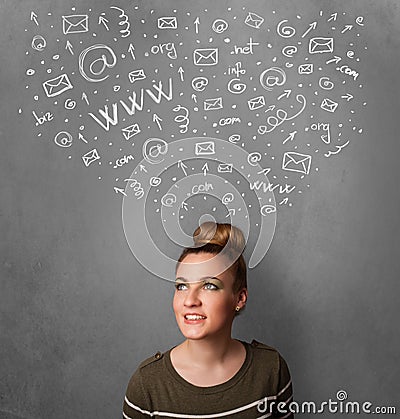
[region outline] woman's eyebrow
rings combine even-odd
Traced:
[[[175,281],[196,283],[201,282],[203,282],[207,280],[213,279],[223,282],[218,277],[206,276],[201,278],[197,281],[190,281],[184,277],[177,277]]]

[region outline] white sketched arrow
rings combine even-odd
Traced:
[[[147,173],[147,170],[145,166],[141,164],[139,165],[140,171],[143,171]]]
[[[207,172],[209,171],[208,164],[209,163],[205,163],[202,168],[204,176],[206,176]]]
[[[347,31],[351,30],[353,27],[353,25],[345,25],[342,31],[341,32],[341,33],[345,33]]]
[[[277,99],[278,100],[279,100],[284,97],[289,98],[290,95],[292,90],[288,89],[290,90],[284,90],[284,93],[280,95]]]
[[[349,93],[345,94],[347,95],[342,95],[341,98],[346,99],[348,101],[352,100],[354,96]]]
[[[187,165],[186,164],[181,161],[183,160],[179,160],[178,163],[178,167],[181,168],[185,175],[186,177],[187,175],[187,173],[185,169],[187,168]]]
[[[78,135],[78,138],[87,144],[88,142],[80,132]]]
[[[309,24],[309,28],[306,30],[302,36],[303,39],[311,30],[315,30],[317,26],[317,22],[315,21]]]
[[[109,28],[107,24],[109,22],[105,17],[100,15],[98,21],[98,25],[103,24],[107,31],[109,31]]]
[[[326,64],[331,64],[329,63],[335,62],[336,64],[340,62],[341,61],[341,57],[337,56],[333,56],[335,57],[331,59],[327,61],[326,60]]]
[[[266,177],[271,170],[270,168],[266,168],[258,172],[258,174],[264,174]]]
[[[160,130],[162,130],[162,126],[161,125],[162,120],[155,112],[153,115],[153,122],[156,122]]]
[[[133,60],[137,59],[136,58],[134,52],[135,48],[133,44],[131,42],[129,45],[128,51],[131,55]]]
[[[199,17],[197,17],[194,22],[196,34],[200,33],[199,32],[199,27],[200,21]]]
[[[233,208],[232,208],[228,210],[228,213],[226,217],[227,218],[231,216],[233,216],[231,217],[235,216],[236,210]]]
[[[196,94],[193,93],[192,96],[193,101],[196,103],[197,103],[197,98]]]
[[[125,196],[127,196],[127,195],[123,189],[116,187],[114,187],[115,194],[116,193],[118,194],[119,193]]]
[[[81,99],[84,100],[85,100],[85,101],[89,107],[89,103],[87,95],[84,91],[82,94],[82,95]]]
[[[297,131],[294,131],[290,133],[288,137],[284,140],[283,144],[284,144],[288,141],[293,141],[294,138],[297,133]]]
[[[184,80],[184,69],[181,67],[179,67],[178,72],[180,76],[181,81],[183,82]]]
[[[73,47],[69,40],[67,40],[65,49],[69,49],[67,50],[72,54],[70,55],[74,55],[73,48]]]
[[[334,12],[328,20],[328,22],[332,21],[336,21],[338,15],[337,11],[335,14]]]
[[[38,17],[36,13],[32,11],[31,10],[30,20],[34,22],[38,27],[39,25],[37,18]]]
[[[183,201],[181,205],[181,208],[186,209],[184,210],[188,211],[188,204],[187,203]]]
[[[269,111],[273,111],[274,110],[276,106],[273,104],[269,106],[265,111],[265,113]]]

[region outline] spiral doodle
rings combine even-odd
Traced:
[[[120,20],[121,19],[119,23],[117,24],[120,26],[126,25],[126,27],[120,30],[121,36],[123,38],[127,37],[131,34],[130,27],[129,17],[126,15],[124,10],[120,8],[115,6],[112,6],[109,8],[117,10],[121,12],[119,16]]]
[[[33,37],[31,45],[33,49],[39,52],[41,52],[45,49],[47,44],[45,39],[44,37],[40,35],[37,35]]]
[[[73,138],[71,134],[69,132],[65,131],[59,131],[61,132],[57,133],[54,139],[55,144],[63,148],[70,148],[73,142]]]
[[[277,26],[277,32],[281,37],[285,38],[289,38],[293,37],[296,33],[296,31],[294,27],[288,25],[286,26],[281,26],[285,23],[289,21],[285,19],[280,22],[279,23]]]
[[[245,91],[247,87],[246,84],[240,82],[240,79],[235,78],[231,80],[230,80],[227,87],[228,91],[234,94],[241,94]]]

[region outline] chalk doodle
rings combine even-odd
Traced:
[[[25,105],[35,135],[49,138],[45,146],[57,147],[61,158],[79,161],[80,170],[104,182],[106,173],[115,178],[110,194],[123,202],[124,217],[132,214],[142,219],[146,210],[154,213],[167,236],[184,245],[188,239],[176,225],[183,219],[194,221],[196,213],[206,207],[211,218],[233,221],[248,234],[254,228],[261,233],[255,245],[251,265],[255,266],[265,253],[272,238],[277,212],[287,210],[303,198],[302,193],[311,186],[321,165],[331,164],[353,150],[350,145],[362,130],[363,80],[361,85],[363,51],[367,49],[361,37],[369,25],[363,16],[323,10],[296,15],[270,11],[260,2],[258,11],[231,5],[219,8],[217,15],[210,9],[197,10],[195,15],[185,4],[178,10],[158,7],[148,10],[138,1],[128,8],[111,2],[105,11],[94,5],[91,9],[74,7],[61,14],[53,13],[42,19],[42,10],[27,14],[26,61],[22,69],[28,95],[20,106],[20,115]],[[160,257],[158,276],[162,278],[169,262],[148,243],[138,248],[133,237],[146,237],[145,223],[130,227],[128,219],[123,219],[127,239],[132,251],[145,266],[153,268],[154,257]],[[153,260],[145,262],[149,254]]]
[[[88,15],[70,15],[66,16],[62,16],[63,30],[64,35],[73,34],[78,34],[88,32],[89,28],[89,22]]]
[[[111,6],[110,8],[116,10],[120,12],[119,16],[120,20],[118,24],[120,26],[124,26],[119,32],[121,33],[121,37],[124,38],[130,36],[131,32],[130,29],[130,25],[129,18],[126,14],[124,10],[120,8],[115,6]]]
[[[35,50],[41,52],[45,49],[47,44],[45,39],[43,36],[39,35],[35,35],[32,40],[31,47]]]
[[[273,88],[282,86],[286,83],[287,77],[285,72],[283,69],[276,67],[272,67],[263,71],[260,75],[260,83],[262,87],[266,90],[271,91]]]
[[[338,103],[328,98],[324,98],[321,103],[320,107],[324,110],[331,113],[335,112],[338,106]]]
[[[112,68],[116,65],[117,61],[116,56],[114,52],[109,46],[102,44],[95,44],[85,49],[80,53],[79,58],[79,71],[82,76],[86,80],[90,82],[101,82],[107,79],[109,76],[108,74],[101,78],[95,78],[88,76],[85,67],[85,62],[87,54],[93,51],[102,50],[106,50],[111,57],[110,63],[108,60],[106,55],[102,54],[101,57],[96,59],[91,62],[88,69],[93,76],[101,76],[107,68]],[[96,69],[98,63],[101,63],[98,69]]]
[[[134,70],[129,72],[128,74],[128,78],[130,82],[130,83],[134,83],[134,82],[146,79],[146,75],[143,69],[137,69],[139,70]]]
[[[168,143],[161,139],[155,138],[150,138],[145,141],[142,148],[142,152],[144,160],[152,164],[158,164],[164,161],[164,156],[168,151]]]
[[[302,75],[303,74],[307,75],[312,74],[314,70],[314,66],[313,63],[305,63],[307,64],[302,64],[298,66],[298,74]]]
[[[161,29],[177,29],[178,25],[177,18],[175,17],[162,17],[158,18],[158,28]]]
[[[192,79],[192,87],[195,91],[200,92],[204,91],[206,88],[209,82],[208,78],[207,77],[199,76],[201,77],[196,77]]]
[[[75,100],[73,100],[69,98],[67,98],[64,103],[64,105],[65,109],[70,110],[71,110],[75,109],[76,105],[77,105]]]
[[[178,112],[183,111],[184,115],[177,115],[174,119],[175,122],[179,123],[180,133],[184,134],[188,131],[188,127],[190,122],[189,117],[189,111],[186,107],[179,105],[174,108],[173,109],[174,112]]]
[[[332,38],[316,37],[318,38],[312,38],[309,42],[309,53],[311,54],[332,53],[333,53],[334,49],[334,39]]]
[[[124,128],[122,128],[122,133],[126,141],[127,140],[128,141],[133,137],[139,134],[141,131],[138,123],[135,123],[131,125]]]
[[[253,28],[258,29],[260,28],[263,23],[265,19],[257,14],[253,12],[249,12],[245,20],[245,24]]]
[[[265,106],[266,105],[264,96],[262,95],[248,100],[249,111],[250,110],[256,110]]]
[[[100,157],[96,148],[94,148],[82,156],[82,159],[85,166],[88,167],[93,163],[98,160],[100,160]]]
[[[280,21],[277,26],[277,31],[278,35],[284,38],[289,38],[293,37],[296,33],[296,29],[294,27],[287,25],[285,27],[285,23],[289,21],[285,19],[281,21]]]
[[[68,148],[72,146],[73,140],[72,136],[69,132],[65,131],[60,131],[59,134],[58,132],[54,138],[54,140],[55,144],[63,148]]]
[[[219,34],[221,34],[227,30],[229,25],[228,24],[225,20],[221,19],[217,19],[213,22],[212,26],[212,30],[216,33]]]
[[[234,50],[230,53],[232,54],[236,54],[236,55],[240,54],[247,55],[252,55],[254,54],[254,50],[253,48],[254,46],[258,46],[261,44],[257,42],[253,42],[253,38],[251,37],[250,36],[249,40],[245,46],[239,46],[235,45],[234,48]]]
[[[241,94],[246,90],[247,86],[245,83],[240,82],[240,79],[236,78],[235,78],[233,79],[232,79],[228,82],[227,89],[230,93],[237,94]]]
[[[331,81],[329,77],[324,76],[319,79],[319,87],[325,90],[332,90],[335,86],[335,84]]]
[[[296,152],[285,152],[283,158],[282,165],[282,169],[284,170],[296,172],[304,174],[309,174],[310,171],[312,156]]]
[[[273,131],[282,124],[286,121],[292,120],[296,118],[303,112],[305,108],[307,103],[306,99],[304,95],[298,94],[296,97],[296,101],[302,105],[301,109],[296,113],[290,117],[288,117],[287,113],[284,109],[280,108],[276,111],[275,115],[271,115],[267,117],[266,121],[268,125],[260,125],[258,129],[259,134],[263,135],[264,134],[269,133]],[[325,104],[324,100],[322,104]]]
[[[48,80],[43,83],[43,88],[48,98],[49,97],[54,97],[59,95],[63,93],[68,90],[72,89],[73,87],[71,83],[67,74],[61,74],[61,75],[54,78]]]
[[[218,110],[223,108],[223,102],[222,97],[217,97],[219,98],[213,98],[205,99],[204,102],[204,110],[207,111],[211,111]]]
[[[204,48],[202,49],[195,49],[193,53],[193,55],[194,65],[199,66],[213,66],[218,64],[218,53],[219,49],[217,48]]]

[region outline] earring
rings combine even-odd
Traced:
[[[238,306],[236,306],[235,311],[238,312],[240,311],[240,307]]]

